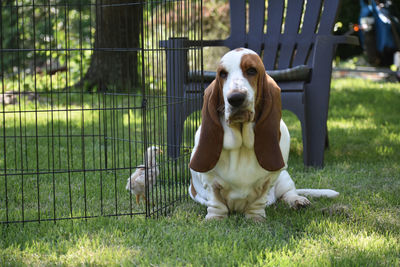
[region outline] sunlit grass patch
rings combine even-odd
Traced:
[[[390,236],[380,235],[373,233],[367,233],[362,231],[354,233],[353,231],[337,229],[331,232],[329,228],[329,224],[316,225],[311,224],[314,226],[307,230],[315,233],[315,227],[324,227],[324,234],[315,236],[317,235],[312,234],[299,239],[294,239],[290,240],[289,244],[278,250],[268,249],[259,255],[257,265],[264,266],[326,266],[336,265],[347,266],[356,263],[356,265],[395,265],[399,263],[399,259],[394,256],[399,248],[397,243],[397,239]]]

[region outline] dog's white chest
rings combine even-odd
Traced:
[[[268,189],[273,183],[277,176],[272,173],[267,171],[260,166],[253,149],[249,149],[243,145],[238,148],[228,150],[224,149],[221,154],[220,159],[213,171],[217,181],[222,187],[221,193],[229,208],[236,210],[240,210],[244,209],[249,201],[252,202],[262,194],[263,189],[266,184]]]
[[[253,123],[244,124],[241,128],[234,128],[228,127],[223,121],[224,133],[224,138],[223,149],[221,153],[219,161],[216,166],[215,170],[219,177],[223,177],[222,179],[226,182],[243,186],[250,186],[270,173],[264,169],[259,164],[254,149],[254,127]]]
[[[220,159],[213,171],[215,179],[221,186],[221,195],[229,209],[239,211],[245,210],[248,204],[253,202],[266,192],[275,181],[278,176],[276,172],[268,172],[259,165],[253,149],[250,149],[242,145],[240,148],[231,150],[224,149],[221,154]]]
[[[237,149],[229,150],[224,149],[221,154],[220,159],[216,166],[215,171],[221,179],[232,184],[237,184],[243,186],[249,186],[253,184],[258,180],[266,176],[269,172],[265,170],[259,165],[255,154],[253,149],[249,149],[243,146]]]

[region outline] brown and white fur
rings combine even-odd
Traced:
[[[191,198],[197,202],[207,206],[207,212],[206,219],[224,218],[232,211],[244,213],[246,217],[256,220],[262,220],[266,217],[265,208],[273,203],[278,199],[282,199],[293,208],[310,205],[310,201],[306,197],[298,195],[335,197],[339,193],[328,189],[323,190],[311,189],[296,190],[294,183],[286,170],[288,160],[290,144],[290,136],[287,128],[281,117],[281,108],[280,89],[273,79],[267,75],[260,57],[252,50],[241,48],[229,52],[221,59],[217,72],[216,78],[205,91],[202,112],[202,124],[198,129],[195,136],[195,144],[191,157],[190,167],[192,178],[189,190]]]

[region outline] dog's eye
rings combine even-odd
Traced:
[[[219,74],[220,77],[224,79],[227,78],[228,74],[225,70],[221,70]]]
[[[254,68],[252,67],[246,70],[246,74],[250,76],[253,76],[257,74],[257,70]]]

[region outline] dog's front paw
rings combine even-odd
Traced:
[[[264,222],[266,217],[265,208],[265,204],[260,202],[255,202],[257,203],[253,203],[244,213],[245,213],[245,217],[246,219],[250,219],[255,222]]]
[[[291,208],[296,209],[302,208],[307,206],[311,204],[311,202],[305,197],[299,195],[293,190],[286,193],[282,196],[282,198]]]
[[[228,209],[226,206],[222,205],[215,205],[213,206],[209,206],[207,209],[207,213],[206,218],[205,216],[206,221],[217,220],[221,220],[228,217]]]
[[[291,208],[296,209],[298,209],[306,207],[310,205],[312,203],[305,197],[301,196],[297,196],[297,198],[290,204]]]

